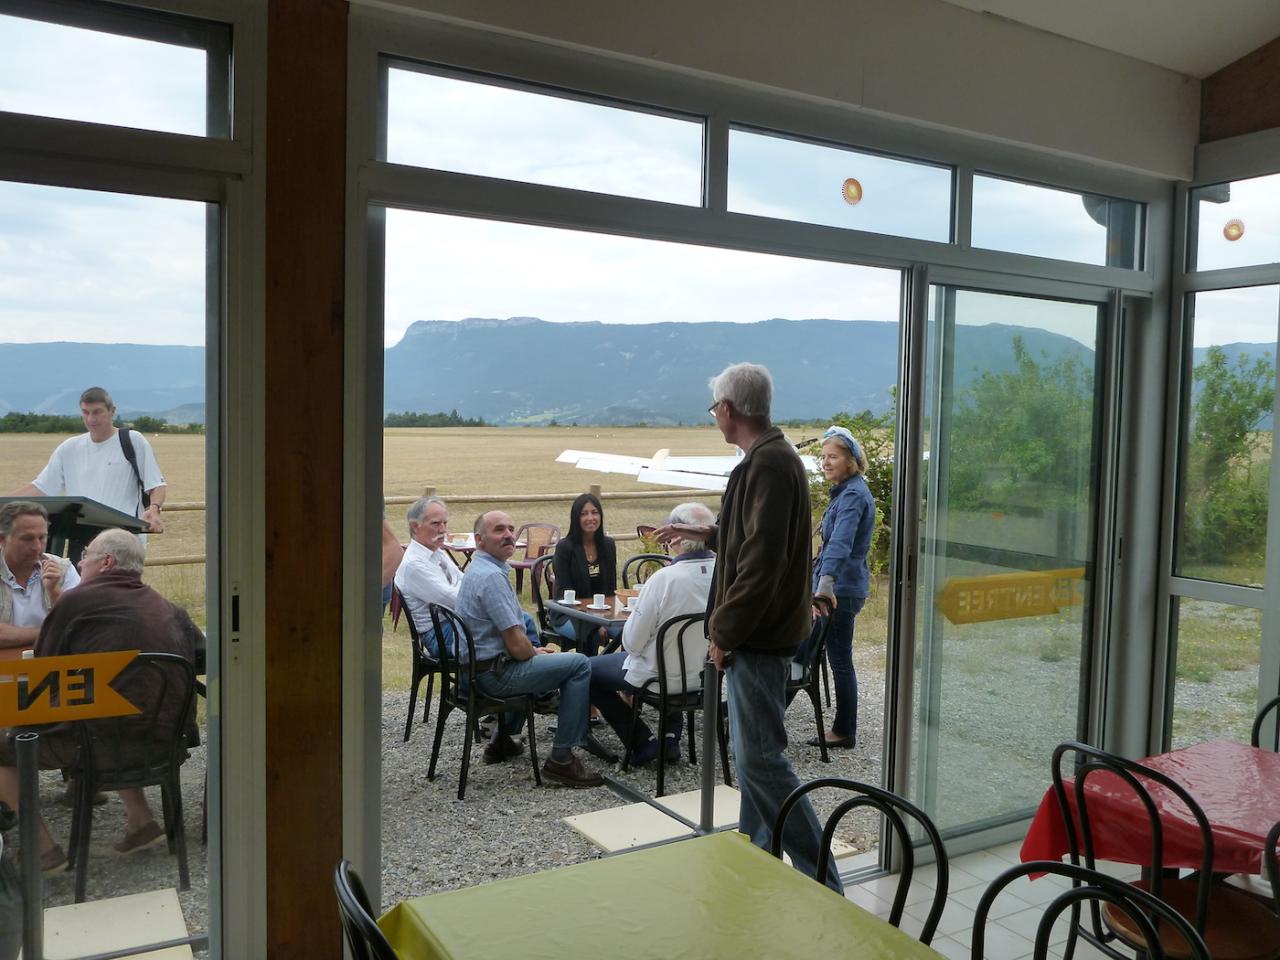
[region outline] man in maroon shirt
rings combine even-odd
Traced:
[[[178,654],[193,661],[201,633],[184,610],[170,602],[141,581],[146,551],[138,536],[116,529],[101,532],[86,549],[80,562],[81,584],[65,593],[43,623],[35,648],[35,657],[132,650]],[[114,846],[118,853],[130,853],[163,838],[165,832],[156,822],[141,788],[119,790],[127,814],[125,837]],[[75,766],[80,738],[71,722],[34,727],[39,734],[39,762],[41,769],[57,769]],[[163,681],[151,670],[127,671],[111,686],[146,713],[160,696]],[[15,753],[9,734],[0,735],[0,801],[17,810],[18,798]],[[44,872],[53,873],[66,867],[66,855],[41,821],[41,861]],[[158,717],[158,731],[163,737],[184,726],[190,744],[198,741],[194,715],[180,718],[176,704]]]

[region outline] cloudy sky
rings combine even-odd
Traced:
[[[894,271],[393,210],[388,217],[386,342],[394,344],[414,321],[530,315],[554,322],[757,321],[774,317],[897,320],[899,279]],[[197,344],[204,342],[205,207],[197,203],[0,183],[0,342],[64,340]],[[690,205],[700,203],[702,131],[697,122],[394,70],[390,79],[389,158],[394,161]],[[0,17],[0,109],[194,134],[204,132],[205,65],[200,51]],[[947,238],[951,174],[937,167],[735,130],[730,141],[729,204],[733,211],[931,239]],[[974,244],[1094,263],[1104,262],[1105,233],[1073,194],[982,177],[975,183]],[[1280,175],[1233,185],[1228,203],[1201,203],[1200,264],[1205,267],[1280,260]],[[1201,297],[1196,341],[1274,340],[1277,321],[1276,288]],[[994,297],[981,319],[1043,326],[1092,342],[1062,310]],[[861,202],[847,204],[842,190],[851,178],[861,186]],[[1239,240],[1226,241],[1222,229],[1233,219],[1245,225]]]

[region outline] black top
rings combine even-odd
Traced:
[[[601,536],[598,558],[599,575],[594,577],[590,571],[585,552],[582,546],[567,538],[559,539],[555,548],[553,563],[557,591],[562,595],[565,589],[573,589],[579,597],[588,598],[597,593],[611,595],[616,592],[617,577],[616,564],[616,545],[614,540],[607,536]]]

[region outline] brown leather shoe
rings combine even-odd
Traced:
[[[483,762],[490,765],[500,763],[517,756],[523,752],[524,744],[504,735],[486,745],[483,751]]]
[[[590,788],[604,785],[604,779],[597,773],[589,771],[577,756],[573,755],[569,761],[559,762],[549,758],[545,762],[542,768],[543,777],[567,787],[576,788]]]

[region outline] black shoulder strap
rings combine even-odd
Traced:
[[[141,501],[144,510],[150,506],[150,494],[145,490],[138,466],[136,454],[130,435],[130,430],[126,427],[120,427],[118,433],[121,447],[125,457],[131,467],[139,487]]]

